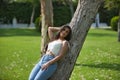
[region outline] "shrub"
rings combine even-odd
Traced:
[[[71,18],[70,10],[69,7],[65,6],[58,6],[60,7],[55,7],[54,10],[54,26],[60,26],[70,22]]]
[[[106,8],[104,4],[102,4],[99,9],[98,12],[100,15],[100,22],[103,23],[107,23],[108,26],[110,26],[111,18],[112,18],[117,15],[118,15],[119,11],[119,8],[115,8],[115,7],[110,9]]]
[[[29,24],[30,23],[30,19],[32,11],[32,7],[33,9],[32,4],[33,3],[27,2],[11,2],[13,3],[8,3],[5,5],[1,4],[3,5],[0,5],[0,20],[3,20],[1,21],[0,22],[5,23],[9,23],[7,24],[12,23],[13,18],[16,17],[17,18],[17,22],[20,23],[25,23]],[[35,9],[35,13],[34,18],[36,19],[40,14],[40,9],[37,5]],[[36,4],[39,5],[39,4],[40,3]]]
[[[118,22],[119,16],[116,16],[112,18],[111,21],[111,28],[116,31],[117,31],[118,27]]]
[[[37,17],[35,21],[35,26],[37,31],[41,32],[41,17]]]

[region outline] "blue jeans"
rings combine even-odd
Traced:
[[[54,73],[57,68],[57,63],[51,64],[46,70],[42,70],[41,67],[43,64],[50,60],[54,58],[52,55],[46,55],[48,54],[44,55],[38,63],[39,64],[36,64],[34,68],[32,70],[29,77],[29,80],[46,80],[50,77],[51,77],[53,73]]]

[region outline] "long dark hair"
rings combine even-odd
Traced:
[[[58,39],[60,37],[60,33],[64,30],[66,29],[64,28],[68,28],[70,30],[69,33],[65,38],[65,40],[69,41],[71,39],[72,31],[70,27],[71,26],[65,25],[63,26],[62,26],[61,30],[56,34],[55,39]],[[46,52],[48,47],[48,43],[44,48],[44,52]]]
[[[59,31],[55,37],[55,39],[58,39],[60,37],[60,33],[64,30],[66,29],[64,28],[68,28],[69,29],[69,33],[64,39],[68,41],[72,38],[71,37],[72,31],[70,26],[66,25],[62,26],[62,27],[60,31]]]

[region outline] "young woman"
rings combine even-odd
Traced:
[[[48,30],[48,34],[50,39],[50,43],[49,41],[48,46],[46,50],[46,54],[44,55],[43,56],[39,62],[35,66],[31,72],[29,78],[29,80],[46,80],[50,77],[51,77],[53,73],[54,73],[57,68],[57,61],[61,59],[67,51],[69,47],[69,43],[68,41],[70,40],[71,36],[71,28],[68,26],[63,26],[62,28],[54,27],[49,27]],[[58,32],[58,33],[54,38],[54,32]]]

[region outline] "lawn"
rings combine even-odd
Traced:
[[[90,29],[90,30],[87,37],[79,56],[76,63],[72,74],[70,80],[119,80],[120,78],[120,42],[117,42],[117,32],[107,29],[108,30],[102,29]],[[39,33],[32,29],[0,29],[0,80],[28,80],[28,77],[30,72],[33,67],[38,61],[40,57],[40,46],[41,38],[40,33]]]

